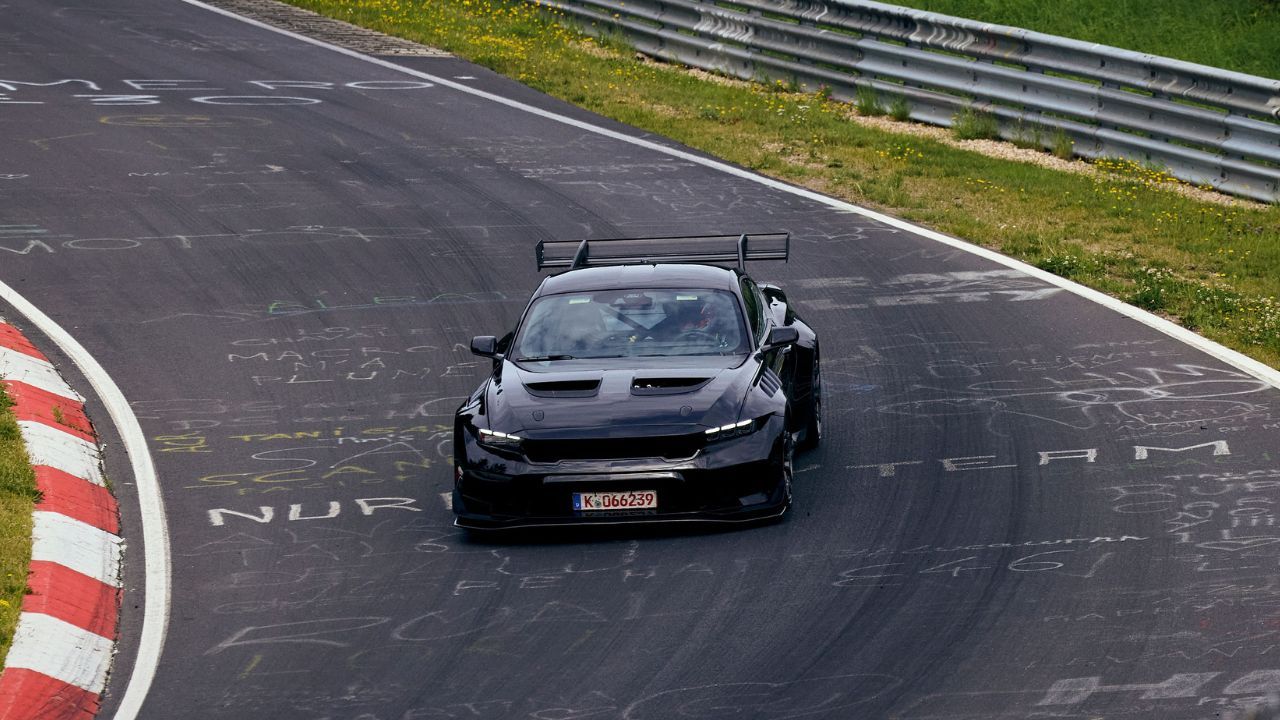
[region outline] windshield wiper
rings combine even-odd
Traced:
[[[520,357],[515,359],[516,362],[534,362],[549,361],[570,360],[577,359],[576,357],[568,354],[551,354],[549,355],[540,356]]]
[[[525,357],[520,357],[513,360],[516,362],[537,362],[567,360],[575,360],[580,359],[584,360],[613,359],[628,357],[631,356],[622,354],[600,355],[596,355],[580,357],[567,354],[550,354],[552,355]]]

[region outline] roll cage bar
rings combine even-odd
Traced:
[[[668,263],[703,263],[736,262],[739,272],[744,272],[747,260],[789,260],[790,232],[776,233],[743,233],[736,235],[709,235],[571,240],[540,240],[536,246],[537,270],[552,268],[576,269],[590,267]]]

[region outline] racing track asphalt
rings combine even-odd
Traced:
[[[1025,718],[1029,716],[1207,718],[1280,686],[1279,603],[1280,392],[1251,375],[1062,289],[956,248],[766,185],[493,102],[178,2],[11,3],[0,39],[0,278],[70,331],[114,377],[143,424],[163,489],[172,547],[173,601],[163,656],[139,717],[392,719],[411,718]],[[822,336],[827,409],[825,445],[800,459],[794,514],[765,527],[533,533],[480,541],[453,530],[447,506],[449,415],[486,370],[465,352],[470,336],[507,330],[536,282],[531,246],[540,238],[783,229],[795,236],[791,264],[760,264],[754,274],[780,283]],[[88,407],[103,433],[129,540],[121,653],[105,699],[106,717],[117,709],[137,650],[143,573],[137,503],[126,460],[99,399]],[[396,59],[395,63],[582,119],[591,117],[454,58]]]

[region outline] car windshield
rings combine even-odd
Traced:
[[[515,341],[513,356],[516,361],[535,361],[652,356],[741,355],[748,351],[746,333],[738,303],[731,293],[719,290],[697,289],[626,289],[552,295],[539,298],[532,305]]]

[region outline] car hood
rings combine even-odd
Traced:
[[[749,360],[734,367],[708,364],[677,368],[643,369],[638,368],[531,371],[505,359],[486,389],[486,410],[491,428],[532,438],[645,436],[693,432],[737,421],[755,365]]]

